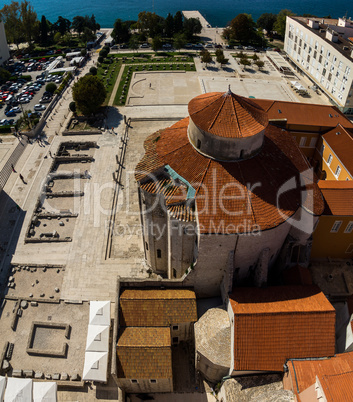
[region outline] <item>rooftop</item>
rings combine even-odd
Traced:
[[[202,94],[192,99],[189,103],[188,108],[190,117],[197,127],[205,131],[220,137],[237,138],[242,138],[251,136],[256,134],[263,130],[267,125],[268,121],[266,113],[257,104],[246,98],[233,94],[230,90],[225,93],[218,92]]]
[[[351,151],[353,147],[353,137],[351,132],[347,131],[343,126],[339,125],[330,131],[323,135],[323,138],[340,161],[353,177],[353,162],[352,155]]]
[[[161,187],[158,183],[149,185],[155,180],[160,181],[165,177],[164,166],[168,165],[194,188],[199,224],[201,233],[223,233],[226,229],[228,233],[241,233],[255,230],[265,230],[278,226],[295,213],[299,205],[304,204],[306,208],[319,216],[323,210],[323,200],[316,184],[308,181],[305,200],[301,199],[302,193],[297,189],[285,192],[277,199],[279,189],[296,176],[299,180],[300,172],[310,172],[310,167],[292,137],[284,130],[270,125],[266,126],[263,146],[260,152],[251,159],[233,162],[219,162],[201,154],[190,144],[187,134],[189,119],[186,118],[166,129],[155,133],[145,141],[145,155],[136,168],[136,177],[142,188],[153,193],[158,193]],[[166,197],[167,209],[174,200],[175,194],[171,187]],[[182,204],[184,198],[177,198],[176,201]],[[219,195],[218,200],[214,195]]]
[[[322,292],[315,286],[282,286],[263,289],[247,288],[236,288],[230,296],[230,301],[234,314],[234,371],[252,371],[256,370],[271,371],[282,371],[284,362],[291,357],[301,358],[331,356],[335,354],[335,311]]]
[[[324,198],[325,204],[324,215],[349,216],[353,216],[353,183],[351,180],[347,181],[326,180],[319,180],[318,185]]]
[[[301,361],[297,360],[291,360],[287,363],[292,379],[294,392],[300,393],[316,382],[316,376],[320,379],[321,385],[324,387],[326,398],[330,398],[330,394],[337,396],[337,392],[344,392],[349,390],[351,396],[352,394],[353,351],[348,353],[338,354],[335,356],[330,358],[314,360],[305,360]],[[345,398],[336,398],[335,401],[344,400],[349,400]],[[325,391],[329,389],[328,396]],[[323,376],[326,378],[322,381]]]
[[[120,325],[130,327],[158,327],[169,326],[172,324],[191,322],[197,322],[196,296],[193,291],[181,289],[166,289],[164,290],[150,289],[143,290],[139,289],[127,289],[122,291],[120,298]]]

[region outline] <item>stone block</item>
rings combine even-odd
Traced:
[[[52,378],[54,379],[52,380],[60,380],[60,373],[55,373]]]
[[[80,377],[79,374],[76,373],[72,375],[71,378],[72,381],[80,381]]]
[[[13,377],[17,377],[18,378],[22,377],[23,372],[22,371],[21,369],[15,369],[14,371],[13,369],[12,375]]]
[[[52,379],[52,375],[50,374],[45,374],[45,379],[47,380],[51,380]]]
[[[69,380],[69,377],[67,373],[61,373],[61,378],[59,378],[63,381],[65,381]]]
[[[43,373],[39,371],[36,371],[34,377],[36,379],[42,379],[43,377]]]
[[[33,378],[34,374],[34,371],[32,370],[23,370],[23,373],[26,378]]]

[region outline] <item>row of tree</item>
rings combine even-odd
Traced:
[[[36,13],[33,7],[28,0],[23,0],[20,2],[12,0],[10,4],[4,6],[0,11],[0,19],[4,22],[5,30],[8,42],[18,45],[23,42],[28,42],[30,46],[34,41],[43,45],[49,45],[60,42],[67,43],[71,38],[71,31],[75,31],[82,40],[86,42],[94,39],[95,32],[100,29],[100,25],[96,21],[94,16],[77,16],[71,21],[61,16],[59,16],[56,22],[52,23],[43,15],[39,21]]]
[[[123,21],[120,19],[115,20],[112,36],[116,43],[129,43],[129,48],[135,48],[137,43],[145,41],[151,37],[153,48],[157,51],[162,45],[162,39],[172,40],[176,48],[181,48],[187,42],[192,40],[194,36],[201,32],[202,28],[200,21],[195,18],[184,18],[180,10],[173,16],[170,12],[166,18],[161,17],[154,13],[144,11],[139,13],[137,21]]]

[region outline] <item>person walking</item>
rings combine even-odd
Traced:
[[[21,179],[24,184],[27,184],[25,181],[23,176],[21,175],[23,174],[19,174],[20,179]]]
[[[16,171],[13,164],[11,164],[11,168],[14,173],[16,173]]]

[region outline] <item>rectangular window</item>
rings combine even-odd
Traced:
[[[345,231],[343,232],[346,233],[351,233],[353,230],[353,221],[350,221],[346,227]]]
[[[147,242],[145,242],[145,247],[148,252],[149,248],[149,247]]]
[[[300,145],[301,146],[305,146],[306,142],[306,137],[301,137],[300,142],[299,146]]]
[[[173,331],[178,331],[179,330],[179,326],[177,325],[173,325],[172,327]]]
[[[322,144],[320,152],[322,156],[325,148],[324,144]]]
[[[177,273],[176,269],[173,268],[173,277],[176,278],[177,277]]]
[[[151,379],[149,380],[151,384],[156,384],[157,382],[157,380],[155,379]]]
[[[178,344],[178,340],[179,342],[178,337],[173,337],[172,340],[173,345],[174,344]]]
[[[337,233],[339,230],[342,223],[342,221],[335,221],[335,222],[332,227],[331,229],[331,233]]]
[[[157,258],[161,258],[161,250],[159,249],[157,249]]]
[[[316,144],[317,140],[316,138],[311,138],[309,147],[314,148]]]
[[[138,384],[138,380],[136,379],[131,379],[131,383],[134,384]]]
[[[337,178],[338,178],[340,174],[341,170],[340,166],[337,166],[337,168],[335,172],[336,179]]]
[[[327,161],[328,166],[330,166],[331,163],[333,158],[331,154],[330,154]]]

